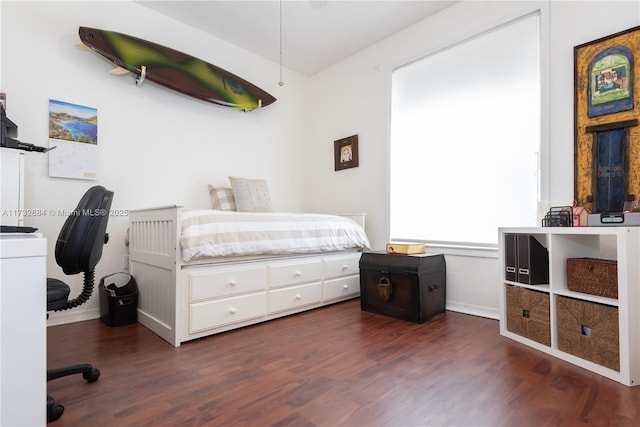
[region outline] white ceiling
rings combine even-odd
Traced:
[[[221,0],[197,1],[137,1],[137,3],[257,54],[279,64],[281,56],[283,66],[307,76],[312,75],[391,35],[452,5],[455,1],[415,0],[362,0],[358,1],[340,0],[321,1],[317,0],[273,0],[251,1],[245,0],[225,1]],[[280,18],[282,14],[282,51],[280,47]]]

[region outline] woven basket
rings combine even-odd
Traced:
[[[569,258],[567,261],[567,286],[570,291],[579,292],[611,298],[618,298],[617,261],[592,258]]]
[[[506,285],[507,328],[511,332],[527,338],[547,346],[551,346],[550,329],[550,315],[549,294],[543,292],[531,290],[517,286],[510,285]]]
[[[618,311],[616,307],[565,297],[558,296],[556,301],[558,332],[558,348],[562,351],[593,362],[616,371],[620,371],[619,334]]]

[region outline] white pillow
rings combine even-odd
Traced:
[[[266,180],[260,179],[251,179],[229,176],[231,187],[235,202],[237,212],[272,212],[272,207],[271,200]]]
[[[231,188],[225,187],[215,187],[211,185],[208,185],[209,192],[213,210],[232,211],[236,211],[236,207],[234,197]]]

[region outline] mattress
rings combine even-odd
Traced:
[[[206,258],[306,254],[332,252],[351,249],[363,250],[371,247],[368,238],[363,228],[352,219],[334,215],[306,213],[259,213],[207,210],[183,211],[182,218],[180,244],[182,251],[182,258],[185,263]]]

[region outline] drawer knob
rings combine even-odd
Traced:
[[[349,290],[349,285],[345,284],[344,286],[343,284],[343,289],[347,290],[348,288]]]
[[[233,279],[229,281],[229,285],[234,286],[238,283],[237,282],[235,279]]]
[[[303,297],[299,294],[296,294],[295,297],[296,300],[301,300],[302,298]]]
[[[236,314],[236,308],[232,307],[230,308],[229,309],[229,313],[233,315],[234,314]]]
[[[349,267],[348,264],[344,264],[342,267],[342,270],[346,270],[344,271],[348,270]]]
[[[302,276],[302,272],[300,271],[296,271],[294,275],[296,276],[294,277],[298,277]]]

